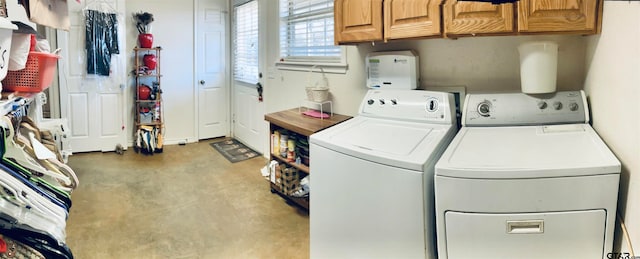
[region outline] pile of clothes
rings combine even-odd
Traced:
[[[70,193],[79,186],[79,181],[74,171],[65,164],[51,133],[38,127],[33,121],[24,115],[24,111],[16,110],[0,118],[0,136],[3,136],[0,151],[0,198],[0,254],[1,258],[74,258],[65,242],[66,236],[66,223],[71,205]]]

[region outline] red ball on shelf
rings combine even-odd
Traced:
[[[147,100],[150,98],[151,92],[151,88],[148,86],[143,84],[138,86],[138,99],[143,100]]]

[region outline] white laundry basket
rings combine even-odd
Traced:
[[[312,84],[310,79],[313,69],[317,66],[313,65],[310,70],[307,79],[307,87],[305,88],[307,97],[307,100],[314,102],[318,102],[319,103],[324,102],[329,100],[329,90],[328,81],[324,73],[324,71],[321,66],[320,68],[322,75],[322,86],[319,86],[317,81]]]
[[[324,102],[328,100],[329,100],[329,88],[315,87],[307,87],[306,90],[307,98],[309,101],[318,102]]]

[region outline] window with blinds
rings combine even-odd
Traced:
[[[334,19],[333,0],[280,0],[280,64],[301,65],[314,66],[312,65],[327,66],[346,66],[344,52],[342,47],[334,45]]]
[[[234,7],[233,46],[234,56],[234,79],[238,81],[254,84],[258,82],[258,54],[259,45],[258,22],[258,1],[250,1]]]

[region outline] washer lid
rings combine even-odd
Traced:
[[[430,160],[434,161],[438,158],[432,154],[441,144],[446,135],[451,139],[453,134],[453,127],[449,125],[444,125],[397,121],[359,116],[345,122],[311,135],[310,142],[345,154],[392,166],[422,171],[425,164]],[[448,140],[442,144],[446,145],[450,141]]]
[[[436,175],[465,178],[530,178],[596,175],[616,173],[620,173],[620,163],[592,128],[587,124],[570,124],[564,125],[505,127],[463,127],[454,139],[436,165]]]

